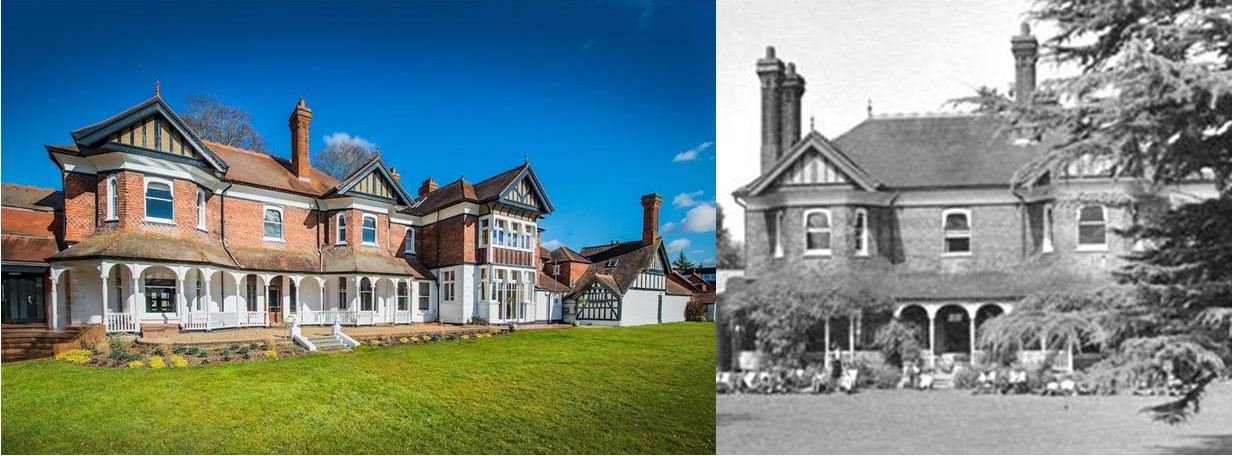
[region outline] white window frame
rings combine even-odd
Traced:
[[[442,301],[449,302],[454,302],[456,299],[455,287],[456,281],[456,271],[452,270],[443,270],[440,272],[441,282]]]
[[[395,292],[396,296],[395,305],[396,312],[406,312],[411,310],[410,291],[412,287],[406,280],[398,280],[395,284]]]
[[[112,175],[107,179],[108,205],[105,221],[114,221],[118,219],[118,179],[116,175]]]
[[[479,228],[480,235],[479,242],[479,247],[487,247],[490,243],[489,239],[492,234],[491,231],[491,217],[484,217],[480,219]]]
[[[943,211],[941,217],[941,226],[943,238],[942,249],[942,256],[947,257],[960,257],[971,256],[974,246],[972,241],[973,223],[972,215],[970,209],[951,208]],[[966,233],[954,236],[948,236],[946,225],[946,221],[951,214],[962,214],[965,218],[968,228]],[[947,252],[947,240],[953,238],[957,239],[965,237],[968,239],[968,251]]]
[[[269,205],[264,205],[262,213],[262,237],[264,241],[277,242],[284,242],[285,236],[285,215],[282,207]],[[274,211],[278,213],[279,221],[279,237],[272,237],[266,236],[265,231],[266,219],[265,221],[266,214],[270,211]]]
[[[432,297],[431,282],[415,282],[415,295],[416,303],[414,310],[421,313],[430,312],[432,311]],[[421,306],[423,302],[427,302],[427,306]],[[424,293],[425,290],[429,293]]]
[[[783,258],[784,254],[782,232],[782,227],[784,216],[784,211],[780,210],[775,212],[775,229],[773,235],[774,244],[773,249],[773,258]]]
[[[404,235],[404,254],[411,255],[416,254],[414,244],[415,239],[414,226],[406,226],[406,231]]]
[[[480,218],[479,229],[480,233],[478,247],[497,247],[516,250],[533,252],[536,250],[535,233],[538,228],[536,222],[501,215],[497,213],[491,213]],[[485,240],[485,231],[489,232]]]
[[[808,209],[803,212],[802,221],[805,237],[804,241],[805,252],[805,256],[832,256],[834,240],[834,220],[829,209],[814,208],[816,209]],[[828,234],[828,242],[826,248],[821,248],[809,249],[809,235],[814,232],[824,232]],[[819,214],[825,214],[827,221],[827,227],[823,229],[809,227],[809,219],[812,214]],[[778,230],[781,223],[777,223]]]
[[[144,176],[143,191],[143,211],[144,221],[149,222],[176,225],[174,218],[175,214],[174,204],[175,196],[175,191],[174,182],[168,179],[158,177]],[[165,218],[149,216],[148,191],[151,183],[159,183],[167,186],[171,195],[171,218]]]
[[[1041,252],[1046,254],[1054,252],[1053,234],[1054,216],[1054,209],[1052,204],[1044,204],[1042,211],[1042,239]]]
[[[197,229],[201,231],[207,231],[206,224],[206,218],[207,214],[206,205],[206,193],[204,189],[198,188],[197,203],[197,216],[198,218]]]
[[[1076,223],[1075,225],[1076,251],[1085,252],[1108,252],[1109,231],[1108,233],[1109,219],[1108,208],[1102,204],[1084,204],[1076,209]],[[1085,224],[1081,219],[1082,210],[1086,207],[1095,206],[1100,207],[1102,218],[1101,224],[1105,232],[1104,238],[1104,242],[1099,244],[1083,244],[1081,234],[1081,227]],[[1087,222],[1088,226],[1094,224],[1093,222]]]
[[[372,214],[363,214],[361,222],[361,244],[367,246],[379,246],[379,230],[378,228],[379,220],[377,216]],[[365,222],[370,219],[374,221],[372,230],[373,234],[373,241],[370,242],[363,239],[366,231]]]
[[[336,215],[335,231],[336,239],[335,245],[344,245],[347,243],[346,238],[346,231],[348,228],[346,225],[346,212],[342,212]]]
[[[856,226],[859,230],[859,235],[855,237],[860,243],[860,248],[855,250],[855,256],[869,256],[869,245],[870,237],[869,232],[868,213],[866,209],[860,208],[855,211],[855,216]]]

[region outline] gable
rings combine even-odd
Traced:
[[[153,153],[188,161],[199,165],[204,164],[220,172],[225,172],[229,166],[205,145],[182,121],[158,95],[97,123],[73,131],[72,136],[76,144],[83,149],[95,149],[97,153],[113,150],[143,154]]]
[[[509,201],[523,204],[529,206],[538,208],[540,205],[538,199],[534,193],[530,183],[525,178],[510,187],[503,198]]]
[[[108,144],[115,144],[160,152],[203,161],[205,159],[189,145],[184,136],[174,129],[165,117],[155,114],[119,128],[108,139]]]
[[[661,255],[658,254],[653,256],[652,261],[647,270],[661,272],[665,271],[665,260],[661,259]]]
[[[816,150],[812,150],[800,156],[776,181],[775,186],[794,185],[835,184],[851,184],[851,180],[829,160]]]
[[[374,171],[359,179],[350,191],[367,195],[390,199],[396,199],[396,193],[391,184],[382,176],[374,170]]]
[[[529,165],[524,165],[520,171],[499,194],[499,201],[518,208],[533,210],[545,214],[550,213],[555,209],[548,199],[534,172]]]

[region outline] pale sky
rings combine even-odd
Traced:
[[[874,114],[944,111],[947,100],[974,94],[976,87],[989,86],[1005,91],[1015,80],[1010,44],[1030,5],[1028,1],[833,1],[829,0],[757,1],[720,0],[717,5],[716,119],[717,199],[725,211],[725,223],[735,239],[744,240],[743,213],[730,194],[759,176],[760,126],[760,90],[754,64],[771,44],[781,60],[794,63],[807,84],[802,106],[802,131],[807,134],[813,116],[818,131],[830,139],[839,136],[867,117],[866,104],[871,98]],[[1042,61],[1038,65],[1038,82],[1056,73],[1055,67]],[[1049,32],[1033,24],[1033,31],[1043,43]]]

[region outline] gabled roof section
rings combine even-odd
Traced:
[[[551,252],[551,260],[554,262],[561,262],[568,261],[584,263],[591,263],[586,258],[570,249],[566,246],[562,245]]]
[[[640,240],[608,245],[606,249],[589,257],[593,262],[579,278],[571,295],[575,295],[584,289],[595,279],[611,280],[610,286],[622,297],[641,273],[653,265],[655,256],[659,255],[661,263],[667,264],[667,257],[662,238],[657,238],[655,242],[648,244],[642,244]],[[583,248],[584,256],[587,249]]]
[[[172,156],[194,154],[217,172],[226,172],[228,164],[206,146],[196,133],[187,127],[182,120],[158,94],[115,115],[94,124],[74,130],[71,134],[75,142],[83,151],[105,147],[124,150],[130,148],[167,154]],[[143,146],[117,140],[122,131],[149,121],[154,118],[165,120],[169,138],[160,138],[168,144],[168,148],[156,147]],[[132,134],[132,130],[127,130],[125,134]],[[146,141],[154,141],[150,137]]]
[[[293,173],[293,164],[285,158],[273,156],[266,153],[247,150],[208,141],[202,141],[231,165],[224,177],[231,181],[263,188],[290,192],[315,197],[321,197],[337,185],[336,179],[310,166],[306,181]]]
[[[63,212],[64,204],[63,192],[50,189],[10,183],[0,184],[0,205],[7,207],[12,207],[49,212]]]
[[[461,202],[482,203],[499,200],[503,203],[546,214],[554,210],[529,163],[525,163],[474,184],[462,178],[440,187],[436,190],[418,198],[405,212],[420,215],[428,214]],[[538,205],[534,206],[523,203],[512,202],[505,199],[520,181],[526,181],[531,194],[537,199]]]
[[[851,183],[866,191],[875,191],[881,184],[840,150],[837,146],[816,131],[812,131],[800,141],[768,172],[738,191],[748,195],[756,195],[771,187],[784,176],[790,173],[801,160],[812,160],[811,153],[819,153],[826,164],[831,165],[842,177],[844,181]]]
[[[524,209],[532,210],[545,214],[553,212],[554,208],[529,163],[525,161],[522,165],[506,171],[475,184],[475,192],[478,199],[482,202],[497,200],[503,203]]]
[[[357,194],[361,196],[386,200],[391,200],[398,204],[409,205],[414,201],[393,178],[388,167],[378,153],[367,163],[356,170],[351,175],[344,179],[332,190],[328,196],[348,194]]]
[[[461,178],[416,199],[405,211],[416,215],[425,215],[461,202],[470,202],[477,203],[474,186],[470,183]]]

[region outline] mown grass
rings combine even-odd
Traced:
[[[2,369],[2,453],[705,453],[715,451],[715,404],[712,380],[715,341],[714,324],[680,323],[642,327],[524,331],[501,337],[417,346],[362,348],[350,353],[314,354],[289,359],[158,370],[99,369],[50,360],[5,365]]]

